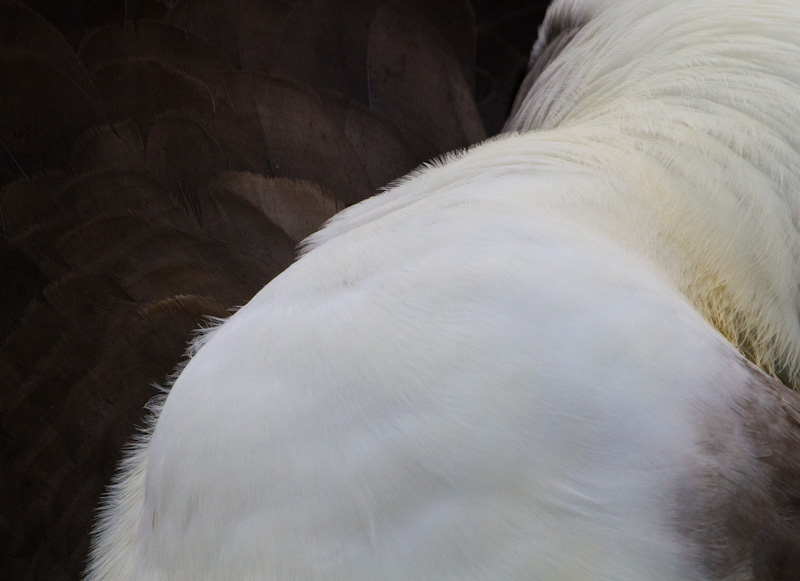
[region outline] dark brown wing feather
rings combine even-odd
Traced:
[[[179,1],[169,10],[157,1],[60,2],[0,3],[0,394],[0,579],[76,579],[85,561],[93,512],[127,441],[144,416],[144,406],[177,365],[194,330],[209,316],[224,317],[293,261],[295,245],[337,211],[364,198],[432,156],[473,143],[486,135],[479,110],[495,129],[509,108],[526,46],[478,57],[490,98],[477,107],[474,99],[476,31],[495,33],[516,9],[501,1],[474,11],[465,0],[434,2],[415,0]],[[538,14],[526,13],[527,46],[533,41]]]

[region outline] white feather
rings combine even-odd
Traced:
[[[588,158],[584,163],[623,185],[613,198],[614,207],[595,218],[628,244],[651,256],[708,319],[767,372],[781,372],[792,385],[797,385],[800,353],[800,291],[797,274],[800,270],[800,134],[796,126],[800,118],[799,11],[792,2],[589,2],[596,15],[532,87],[507,124],[507,130],[571,128],[570,140],[581,141]],[[570,9],[575,2],[559,2],[550,14]]]

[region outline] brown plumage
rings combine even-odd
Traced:
[[[339,210],[362,199],[431,157],[475,142],[500,129],[524,70],[528,50],[545,4],[349,0],[345,3],[326,0],[178,2],[170,9],[156,2],[0,4],[0,299],[0,547],[0,579],[76,579],[84,564],[94,507],[158,383],[174,371],[193,332],[208,317],[225,317],[293,261],[296,244]]]

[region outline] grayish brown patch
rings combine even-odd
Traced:
[[[727,409],[700,410],[700,431],[705,434],[697,464],[690,467],[678,494],[674,520],[682,535],[697,551],[696,555],[704,572],[704,579],[732,581],[787,581],[800,579],[800,394],[791,391],[750,364],[742,362],[746,367],[747,391]]]

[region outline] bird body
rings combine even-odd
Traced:
[[[534,53],[547,54],[546,41],[567,31],[570,38],[529,81],[503,136],[424,167],[388,190],[341,213],[307,242],[304,255],[224,323],[200,336],[148,433],[128,458],[98,527],[89,579],[370,579],[703,580],[789,579],[800,559],[800,534],[796,529],[796,484],[800,479],[800,399],[764,372],[797,378],[798,314],[800,145],[796,130],[800,107],[800,11],[790,2],[556,2]]]
[[[684,475],[673,468],[700,461],[701,420],[692,410],[733,400],[742,389],[736,354],[657,273],[621,247],[524,201],[536,187],[565,189],[569,181],[509,176],[437,193],[340,235],[314,249],[275,280],[208,338],[173,386],[147,448],[143,498],[134,495],[135,535],[123,555],[134,579],[286,577],[365,578],[453,578],[610,579],[657,565],[661,579],[685,579],[686,552],[663,511]],[[582,548],[564,556],[566,542]],[[638,549],[620,554],[618,546]]]

